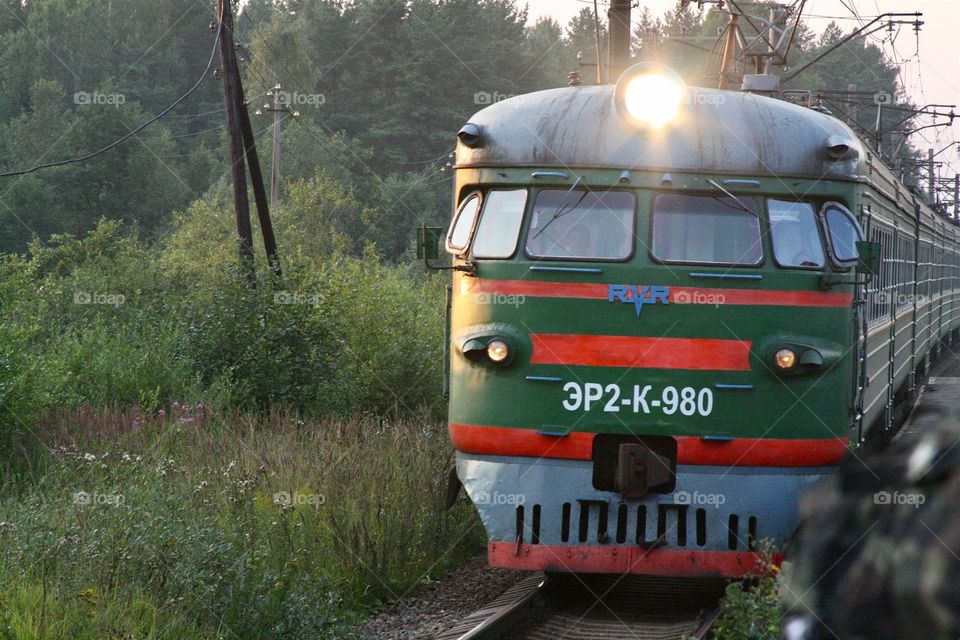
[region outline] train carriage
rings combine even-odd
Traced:
[[[449,433],[457,454],[456,474],[487,527],[489,562],[495,566],[562,571],[735,576],[754,571],[756,540],[785,544],[797,526],[797,498],[802,488],[831,471],[852,444],[890,428],[895,400],[911,391],[932,350],[957,328],[957,228],[913,196],[846,125],[831,116],[765,96],[684,86],[669,70],[641,64],[627,71],[616,85],[569,87],[519,96],[491,105],[473,116],[458,134],[455,170],[455,212],[445,243],[454,260],[449,319]],[[879,249],[880,267],[871,278],[857,272]]]

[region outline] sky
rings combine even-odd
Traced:
[[[960,0],[808,0],[804,9],[804,21],[819,34],[834,19],[846,32],[859,25],[854,10],[866,21],[884,12],[923,12],[923,24],[918,38],[910,27],[903,27],[892,43],[883,41],[882,46],[888,59],[899,64],[902,84],[911,100],[917,104],[951,104],[960,106]],[[584,7],[593,8],[592,0],[519,0],[519,4],[527,3],[531,22],[542,16],[554,17],[563,26]],[[960,141],[960,118],[956,118],[952,126],[929,129],[913,136],[911,142],[919,148],[933,148],[936,153],[953,141]],[[634,19],[645,6],[657,17],[676,5],[676,0],[634,0]],[[938,155],[936,159],[950,162],[943,176],[960,171],[960,154],[955,147]],[[602,20],[605,16],[608,0],[598,0]],[[879,45],[886,31],[877,32],[875,43]]]

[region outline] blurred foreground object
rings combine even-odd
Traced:
[[[846,457],[838,474],[817,485],[801,499],[804,522],[786,556],[791,563],[783,596],[788,611],[784,628],[786,639],[837,638],[848,640],[960,639],[960,434],[960,421],[955,411],[950,418],[931,416],[937,424],[921,436],[898,439],[881,453],[854,452]],[[943,406],[937,397],[933,404]]]

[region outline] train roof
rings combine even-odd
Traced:
[[[660,131],[648,131],[625,120],[614,105],[612,84],[551,89],[502,100],[476,113],[469,122],[480,128],[479,143],[472,148],[459,141],[456,156],[456,167],[493,167],[516,166],[598,168],[680,171],[853,180],[865,178],[868,149],[848,126],[831,116],[773,98],[741,92],[691,87],[679,119]]]

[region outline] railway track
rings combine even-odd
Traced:
[[[608,639],[671,640],[691,637],[695,639],[704,638],[719,614],[718,602],[727,583],[713,579],[689,579],[636,576],[552,574],[548,577],[538,573],[526,578],[487,605],[471,614],[438,636],[436,640],[493,640],[503,638],[522,640],[554,640],[558,638],[573,640]]]

